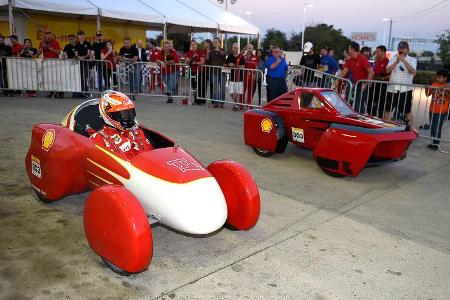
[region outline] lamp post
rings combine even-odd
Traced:
[[[303,10],[303,14],[302,31],[302,41],[301,45],[302,53],[303,55],[304,39],[305,26],[306,12],[307,8],[311,8],[314,6],[310,3],[306,3],[304,2]]]
[[[386,38],[387,22],[391,20],[390,19],[385,17],[385,18],[382,19],[382,20],[384,23],[383,38],[383,45],[386,45]]]

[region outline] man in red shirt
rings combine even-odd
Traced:
[[[178,81],[177,83],[179,67],[177,64],[179,63],[179,58],[176,52],[172,46],[170,42],[165,42],[164,47],[161,52],[158,61],[159,65],[160,64],[162,80],[163,80],[166,86],[167,92],[166,94],[168,97],[167,103],[173,103],[172,95],[177,94],[178,88]]]
[[[342,73],[342,77],[347,78],[351,71],[352,78],[352,82],[356,83],[360,80],[372,80],[373,76],[373,71],[371,66],[367,58],[363,55],[359,53],[360,49],[359,43],[353,42],[352,41],[348,49],[349,58],[344,65],[344,69]],[[354,98],[354,108],[357,112],[362,113],[366,112],[367,84],[369,83],[365,82],[357,89]]]
[[[20,56],[20,54],[22,51],[24,47],[23,45],[19,43],[17,35],[10,35],[9,38],[11,43],[12,51],[12,55],[15,56]]]
[[[58,59],[61,52],[61,48],[59,44],[54,38],[51,31],[52,30],[46,29],[44,31],[44,39],[39,43],[37,55],[39,57],[42,52],[44,60],[45,59]],[[48,97],[46,98],[52,98],[56,97],[61,98],[65,97],[63,92],[50,92],[50,94],[46,96]]]
[[[51,31],[52,30],[46,29],[44,31],[44,38],[40,43],[38,49],[38,54],[36,55],[40,56],[42,52],[43,54],[43,58],[45,59],[58,58],[61,52],[61,48],[59,44],[54,38]]]
[[[368,104],[368,108],[369,114],[375,115],[380,118],[384,118],[383,117],[385,106],[386,91],[387,85],[384,83],[375,83],[370,89],[369,99]],[[387,50],[385,46],[381,45],[376,48],[375,60],[374,65],[374,80],[381,81],[389,82],[390,75],[386,69],[390,60],[386,56],[386,52]]]

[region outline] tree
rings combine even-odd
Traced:
[[[262,44],[264,49],[268,49],[270,45],[274,45],[279,47],[282,49],[287,49],[288,45],[288,41],[286,37],[286,34],[280,31],[273,28],[269,29],[268,29],[263,39]]]
[[[437,54],[442,60],[444,64],[449,64],[450,62],[450,29],[438,36],[437,44],[438,42],[439,46],[439,49],[437,53]]]
[[[333,25],[321,24],[306,27],[305,32],[305,38],[304,42],[311,42],[314,46],[314,50],[317,54],[321,47],[330,47],[334,49],[335,55],[338,58],[342,58],[343,51],[347,48],[350,43],[350,40],[344,36],[341,29],[335,29]],[[301,33],[297,33],[293,32],[289,41],[289,49],[293,51],[299,51],[302,49],[301,40]]]

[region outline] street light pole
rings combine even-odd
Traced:
[[[391,49],[392,44],[391,46],[392,41],[391,43],[392,39],[392,30],[393,22],[391,17],[390,22],[389,37],[388,46],[388,50],[392,50]]]
[[[312,8],[313,6],[312,4],[304,2],[303,9],[303,14],[302,31],[302,41],[301,46],[302,54],[303,56],[303,49],[305,40],[304,38],[305,28],[306,10],[308,8]]]

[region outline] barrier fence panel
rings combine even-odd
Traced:
[[[207,101],[217,106],[222,107],[227,103],[232,104],[234,110],[240,110],[255,107],[261,107],[263,101],[266,101],[264,83],[264,77],[262,72],[257,69],[251,69],[241,68],[204,65],[199,67],[196,76],[195,93],[194,98],[197,103],[203,103]]]
[[[100,93],[113,87],[113,66],[111,62],[103,60],[88,60],[66,59],[43,59],[41,65],[42,82],[40,90],[54,92],[70,92],[86,94]]]
[[[303,66],[289,66],[288,74],[287,78],[288,90],[292,90],[298,87],[328,88],[336,90],[345,100],[350,100],[351,96],[352,87],[352,83],[350,80],[343,78],[318,70],[313,69]]]
[[[117,64],[118,89],[122,92],[133,95],[159,96],[166,95],[172,97],[185,97],[189,98],[191,94],[190,67],[185,64],[163,64],[147,62],[138,62],[134,63],[125,62]]]
[[[417,129],[421,137],[432,139],[436,141],[450,142],[450,125],[448,120],[450,115],[449,109],[450,89],[413,84],[394,84],[384,81],[376,81],[362,80],[355,83],[354,94],[355,96],[353,106],[357,111],[381,118],[388,121],[393,121],[403,123],[407,123]]]
[[[11,95],[14,91],[33,92],[37,90],[39,86],[38,73],[38,63],[34,60],[29,58],[11,57],[0,57],[0,65],[1,69],[0,76],[0,89],[4,91],[5,94],[11,93]]]

